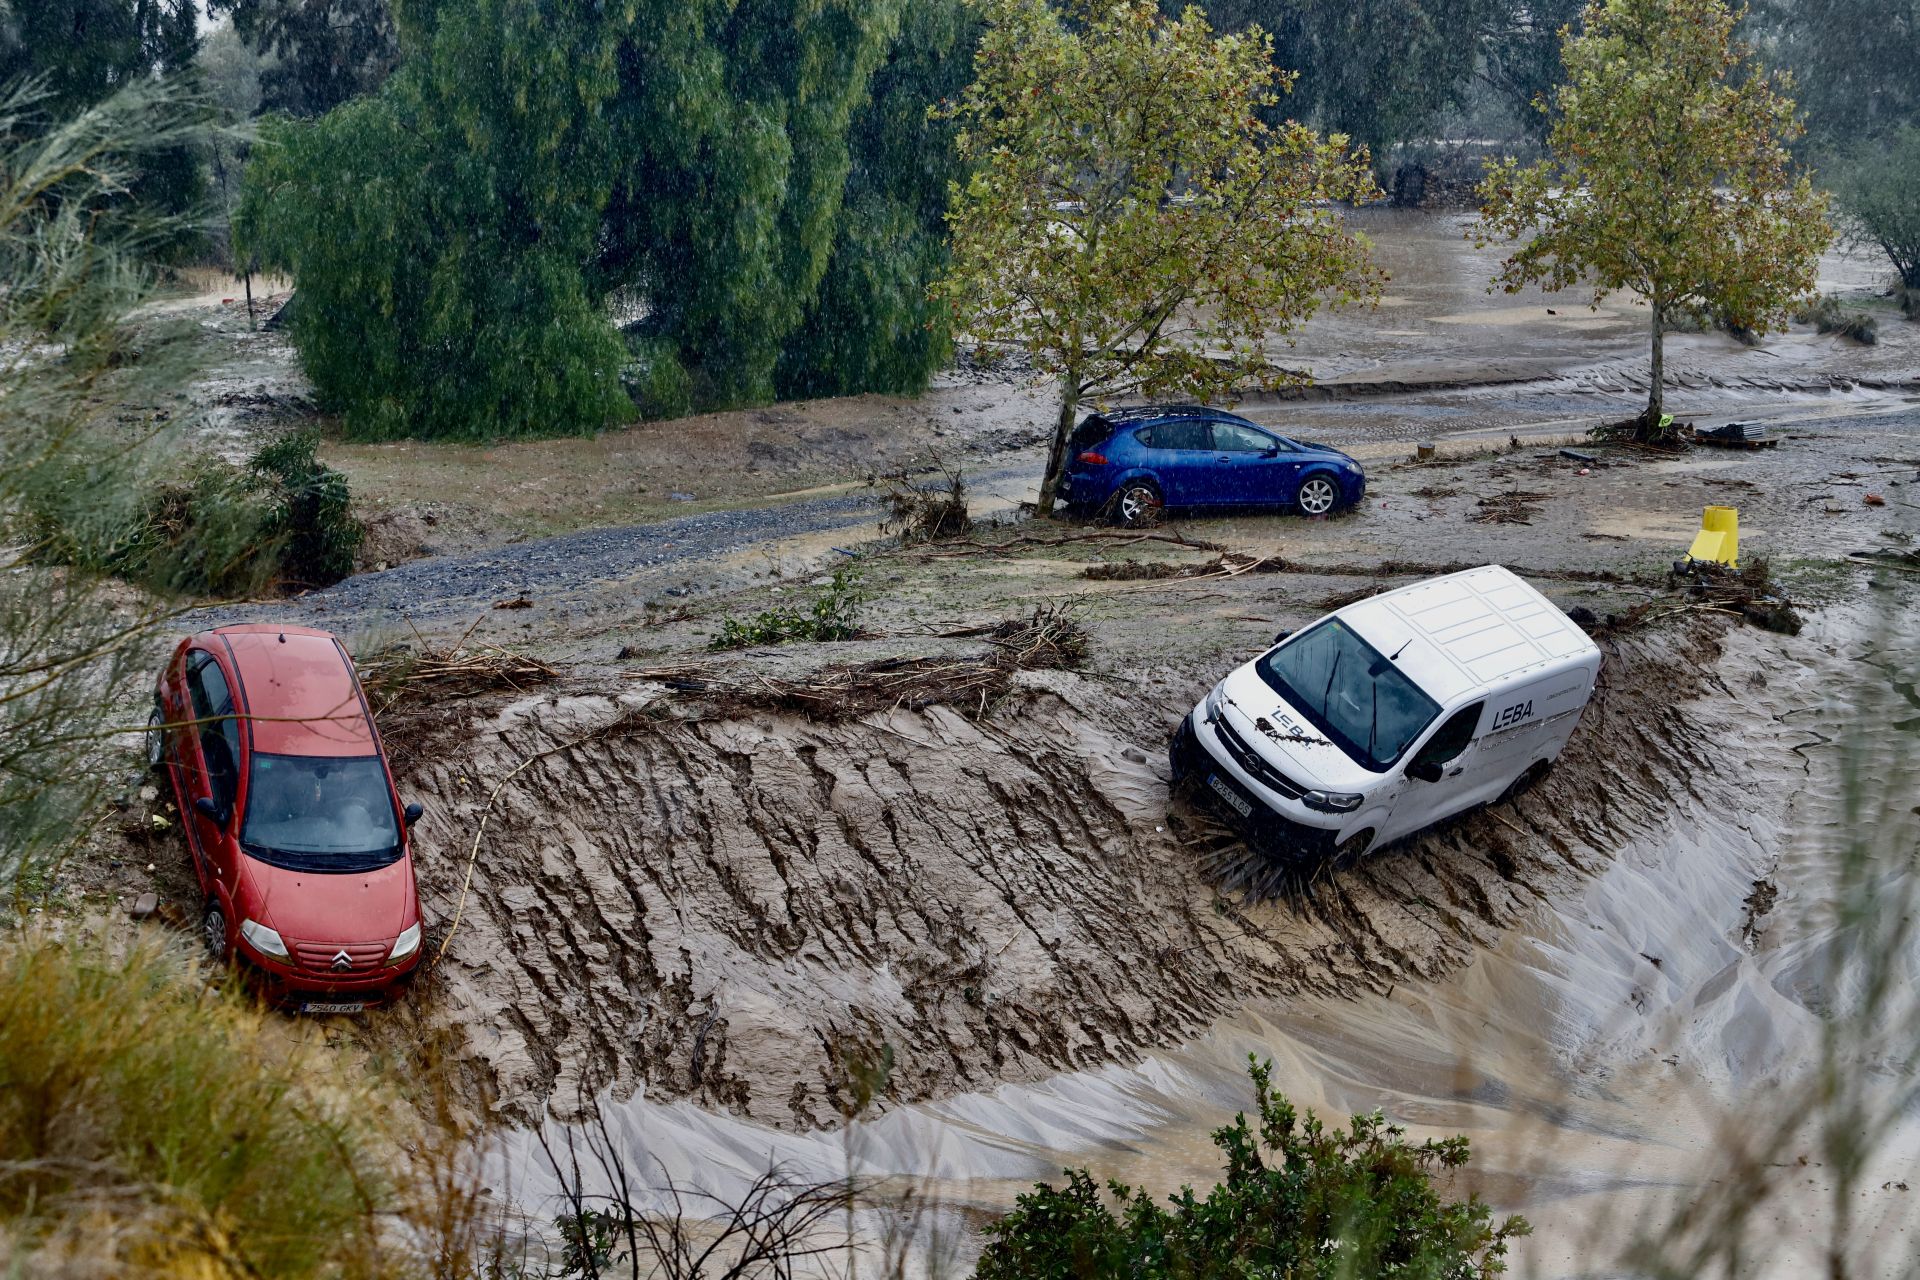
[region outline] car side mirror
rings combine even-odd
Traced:
[[[1270,448],[1263,451],[1260,456],[1264,459],[1271,459],[1279,456],[1279,449],[1275,448]]]
[[[1273,643],[1277,645],[1289,639],[1294,632],[1291,630],[1282,630],[1277,632],[1274,638]]]
[[[1407,767],[1407,777],[1427,783],[1438,783],[1444,775],[1443,766],[1431,760],[1416,760]]]
[[[406,826],[410,828],[424,815],[425,810],[423,804],[415,802],[406,805],[403,814]]]
[[[224,829],[227,823],[228,816],[211,797],[202,796],[195,800],[194,805],[195,811],[212,822],[217,826]]]

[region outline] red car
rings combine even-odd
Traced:
[[[236,957],[258,972],[268,996],[310,1012],[354,1012],[390,996],[421,960],[422,932],[408,830],[421,814],[420,805],[401,805],[363,692],[344,646],[328,632],[295,626],[238,625],[194,635],[182,642],[158,680],[147,745],[149,762],[170,777],[205,902],[201,921],[206,944],[219,960]]]

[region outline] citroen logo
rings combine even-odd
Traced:
[[[331,964],[332,969],[337,972],[349,971],[352,967],[352,959],[349,953],[343,948],[333,956]]]

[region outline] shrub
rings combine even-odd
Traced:
[[[1877,341],[1877,325],[1873,318],[1864,313],[1845,311],[1836,295],[1824,295],[1811,301],[1796,312],[1793,319],[1798,323],[1813,325],[1820,334],[1836,334],[1864,345],[1874,345]]]
[[[269,1036],[238,999],[204,984],[174,950],[148,944],[116,959],[89,945],[13,939],[0,949],[0,1212],[0,1251],[16,1269],[27,1254],[79,1274],[291,1275],[364,1273],[374,1245],[375,1213],[387,1199],[391,1182],[366,1132],[346,1117],[367,1110],[345,1095],[338,1073],[320,1071],[280,1036]],[[316,1078],[327,1081],[325,1099],[308,1088]]]
[[[1898,275],[1901,288],[1909,292],[1920,291],[1920,126],[1907,125],[1878,146],[1870,145],[1853,152],[1840,162],[1829,175],[1843,225],[1854,244],[1882,250]]]
[[[160,591],[228,597],[254,595],[277,583],[305,587],[328,585],[351,573],[363,531],[351,513],[351,494],[344,476],[316,461],[312,436],[295,435],[267,444],[243,468],[206,456],[142,485],[131,504],[98,501],[98,466],[79,450],[59,481],[29,496],[29,525],[43,561],[119,576]]]
[[[280,543],[279,575],[284,581],[303,586],[324,586],[351,575],[364,530],[352,515],[350,488],[344,475],[316,461],[316,437],[304,432],[268,444],[255,454],[249,466],[272,499],[264,531]]]
[[[843,641],[859,635],[858,614],[865,597],[858,569],[844,568],[835,570],[830,581],[806,608],[776,607],[745,620],[723,619],[720,633],[711,640],[710,648],[719,650],[802,641]]]
[[[1465,1166],[1469,1145],[1464,1136],[1412,1144],[1378,1113],[1353,1117],[1351,1131],[1330,1131],[1271,1091],[1269,1066],[1250,1061],[1258,1121],[1257,1132],[1242,1113],[1212,1136],[1226,1159],[1225,1180],[1201,1200],[1187,1187],[1162,1206],[1145,1192],[1111,1182],[1112,1209],[1087,1173],[1070,1169],[1063,1189],[1044,1184],[1019,1198],[1012,1213],[986,1229],[991,1239],[978,1265],[976,1280],[1026,1280],[1036,1277],[1175,1275],[1201,1280],[1242,1276],[1482,1278],[1504,1272],[1508,1241],[1530,1231],[1523,1218],[1511,1217],[1494,1226],[1491,1210],[1474,1195],[1462,1202],[1444,1200],[1432,1184],[1436,1173]]]

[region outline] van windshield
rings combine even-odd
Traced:
[[[1373,772],[1384,772],[1397,761],[1438,713],[1439,705],[1371,646],[1336,618],[1327,620],[1257,660],[1256,669],[1269,686],[1357,763]]]
[[[392,863],[400,854],[400,833],[385,769],[379,756],[340,758],[289,756],[260,753],[252,759],[241,840],[250,855],[292,870],[348,872],[370,870]]]

